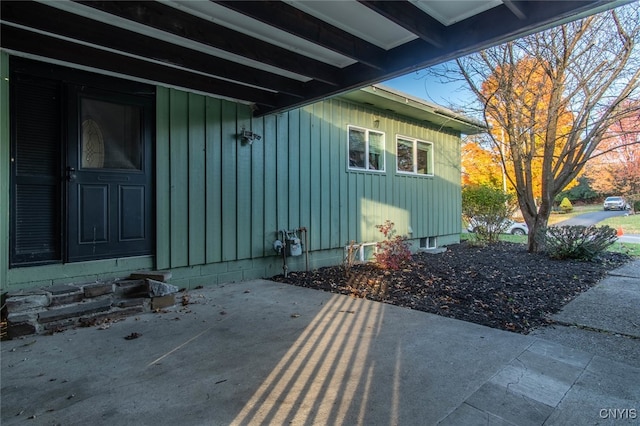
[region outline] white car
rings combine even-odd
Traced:
[[[515,235],[527,235],[529,230],[527,224],[523,222],[516,222],[511,220],[507,220],[504,224],[504,233]],[[469,224],[467,230],[472,233],[476,232],[478,227],[482,225],[479,221],[472,219]]]
[[[605,211],[610,210],[623,210],[628,209],[628,205],[623,197],[617,196],[612,196],[606,198],[603,204],[603,208]]]

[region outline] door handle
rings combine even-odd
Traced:
[[[67,181],[72,182],[70,181],[75,181],[77,176],[76,175],[76,169],[73,167],[67,167],[66,170],[66,177]]]

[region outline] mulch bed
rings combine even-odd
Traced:
[[[447,247],[446,252],[438,254],[419,253],[414,255],[412,264],[401,271],[382,270],[372,263],[354,265],[348,275],[343,266],[326,267],[307,272],[289,272],[287,279],[282,275],[274,276],[272,280],[299,286],[359,297],[471,322],[495,328],[526,334],[535,328],[551,323],[550,315],[557,312],[571,300],[600,281],[610,270],[632,260],[628,255],[607,252],[595,261],[553,260],[542,254],[529,254],[523,244],[502,242],[483,247],[465,242]]]

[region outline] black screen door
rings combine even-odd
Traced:
[[[10,266],[14,267],[153,254],[154,242],[153,182],[154,90],[151,86],[19,58],[12,57],[10,63],[10,132],[11,136],[10,199]]]
[[[67,227],[68,233],[67,252],[68,262],[103,258],[111,258],[150,253],[153,247],[151,209],[152,204],[151,137],[149,133],[152,110],[152,104],[137,97],[75,88],[70,91],[70,98],[78,100],[70,104],[70,117],[75,117],[70,126],[66,169],[67,191]]]

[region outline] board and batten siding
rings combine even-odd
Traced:
[[[309,251],[341,248],[350,242],[372,242],[382,239],[375,226],[388,219],[394,222],[399,234],[404,235],[411,229],[413,238],[460,234],[460,134],[334,98],[281,114],[253,118],[249,106],[225,100],[159,87],[157,91],[156,114],[156,160],[157,268],[164,269],[274,256],[272,247],[280,229],[308,228]],[[347,125],[353,125],[383,132],[385,136],[386,168],[385,173],[347,170]],[[434,177],[396,175],[395,152],[396,135],[408,136],[434,143]],[[251,144],[242,141],[239,135],[244,128],[262,136]]]
[[[0,291],[3,292],[7,289],[7,274],[9,263],[9,223],[10,189],[9,185],[10,173],[10,150],[9,109],[9,54],[3,51],[0,54]]]

